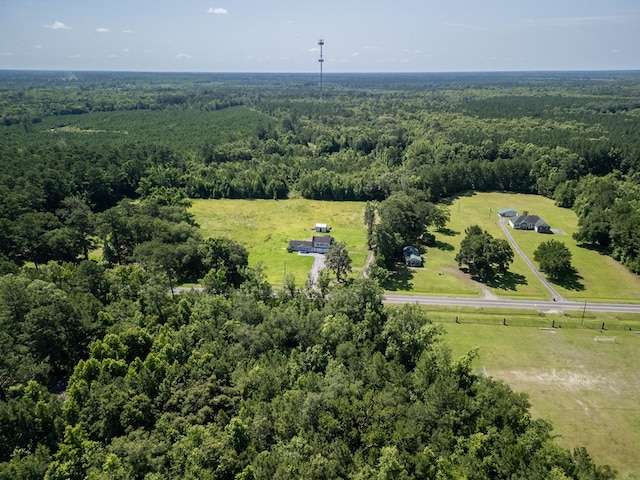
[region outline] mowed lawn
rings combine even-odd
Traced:
[[[449,206],[451,219],[446,233],[436,232],[437,247],[427,249],[425,269],[414,269],[410,271],[410,285],[415,293],[426,293],[459,295],[480,294],[483,287],[464,276],[464,282],[443,282],[449,277],[463,277],[458,270],[455,258],[467,227],[476,224],[496,237],[505,238],[498,222],[498,210],[508,207],[542,217],[559,234],[539,234],[533,231],[520,231],[509,228],[514,238],[533,262],[533,252],[541,242],[553,239],[563,242],[573,253],[572,263],[577,271],[577,276],[567,284],[554,285],[559,293],[568,299],[575,301],[640,303],[640,277],[631,273],[614,260],[595,251],[579,247],[572,237],[577,228],[577,217],[573,211],[555,206],[552,200],[540,196],[493,192],[472,194],[454,198]],[[549,299],[549,293],[517,254],[507,276],[501,283],[486,286],[491,292],[503,297]]]
[[[491,192],[455,197],[448,206],[452,218],[445,232],[435,232],[437,246],[426,249],[424,268],[401,269],[385,286],[388,290],[420,294],[476,297],[488,293],[510,298],[550,299],[549,293],[517,254],[507,275],[498,282],[482,285],[460,271],[455,261],[466,228],[475,223],[497,238],[505,238],[498,222],[498,210],[509,207],[541,216],[558,234],[539,234],[533,231],[510,230],[520,246],[532,261],[534,251],[541,242],[553,239],[564,242],[573,254],[572,262],[578,273],[571,283],[554,285],[561,295],[572,301],[640,303],[640,277],[631,273],[617,262],[595,251],[577,246],[571,235],[577,228],[577,217],[573,211],[555,206],[552,200],[540,196]],[[364,264],[367,255],[366,232],[363,222],[364,202],[331,202],[300,199],[278,200],[194,200],[190,210],[206,236],[227,236],[243,244],[249,251],[249,260],[252,267],[261,261],[267,268],[268,281],[278,289],[287,274],[293,274],[299,287],[306,282],[313,261],[311,257],[288,253],[287,246],[290,239],[310,239],[314,234],[313,228],[316,223],[328,223],[332,228],[331,234],[340,242],[345,242],[356,274]]]
[[[300,287],[306,283],[313,261],[312,257],[287,252],[289,240],[310,240],[313,235],[324,235],[313,230],[316,223],[327,223],[331,228],[330,234],[339,242],[345,242],[355,273],[364,265],[367,256],[366,231],[363,221],[364,203],[358,202],[330,202],[299,199],[279,200],[239,200],[217,199],[215,200],[194,200],[190,210],[203,232],[204,237],[225,236],[242,243],[249,252],[249,264],[254,267],[259,261],[265,266],[268,281],[276,288],[280,288],[283,284],[285,276],[291,274],[295,277],[296,285]]]
[[[538,328],[447,323],[445,341],[451,346],[455,359],[477,346],[480,355],[473,364],[479,368],[484,367],[488,376],[505,381],[513,390],[528,393],[532,407],[531,411],[534,418],[545,418],[552,422],[560,444],[569,450],[581,445],[587,447],[591,456],[597,463],[610,465],[618,471],[620,479],[640,479],[640,457],[637,453],[640,442],[640,405],[637,400],[640,396],[640,336],[631,331],[615,331],[616,343],[595,343],[594,338],[600,331],[576,328],[557,329],[552,332]]]

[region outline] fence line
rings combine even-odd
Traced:
[[[459,314],[445,317],[439,316],[432,321],[439,323],[480,324],[487,325],[497,325],[528,327],[547,327],[560,329],[563,328],[578,328],[595,330],[600,331],[629,331],[640,332],[640,322],[634,324],[625,322],[620,324],[614,320],[604,321],[590,319],[588,320],[573,319],[527,318],[509,318],[509,316],[490,318],[480,318],[472,316],[467,317]]]

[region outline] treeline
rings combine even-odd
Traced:
[[[437,201],[468,189],[542,193],[579,212],[579,240],[611,253],[635,270],[638,263],[637,144],[624,133],[638,131],[637,110],[629,100],[638,80],[627,75],[590,83],[582,91],[577,80],[516,75],[497,81],[493,76],[379,77],[350,76],[328,88],[325,100],[317,102],[315,83],[304,76],[250,76],[209,78],[198,75],[104,74],[66,75],[53,81],[44,74],[2,73],[0,105],[5,120],[0,129],[0,400],[0,479],[318,478],[529,478],[609,479],[615,475],[608,467],[595,466],[583,448],[568,452],[555,444],[549,423],[529,417],[527,397],[471,371],[472,353],[456,361],[441,340],[440,330],[416,307],[384,308],[379,284],[407,244],[429,243],[427,227],[443,228],[449,216]],[[189,198],[284,198],[292,196],[336,200],[366,200],[368,243],[377,250],[370,278],[317,289],[297,287],[290,277],[283,292],[273,292],[260,265],[249,268],[247,250],[226,238],[203,239],[188,210]],[[515,90],[531,88],[525,116],[492,115],[488,103]],[[176,294],[177,283],[199,282],[205,291]],[[605,98],[617,109],[590,108]],[[545,95],[550,85],[564,95]],[[593,100],[567,103],[566,96]]]
[[[611,175],[633,185],[640,167],[638,96],[640,81],[634,74],[572,75],[481,75],[337,77],[334,85],[329,84],[325,100],[318,102],[311,80],[304,76],[227,76],[177,75],[93,74],[80,78],[62,76],[53,81],[44,74],[2,73],[5,110],[22,109],[26,118],[0,128],[0,161],[3,166],[0,183],[1,258],[15,262],[44,260],[24,246],[30,231],[43,238],[68,225],[63,213],[69,198],[80,199],[94,214],[109,209],[125,198],[142,198],[155,189],[170,189],[192,198],[286,198],[291,195],[324,200],[383,200],[396,192],[421,191],[431,203],[467,190],[536,193],[555,199],[561,206],[571,208],[585,178]],[[627,247],[615,256],[631,266],[638,255]],[[65,259],[62,252],[48,254],[51,259],[72,260],[74,250]],[[599,248],[608,249],[611,242],[594,242]],[[80,105],[78,113],[69,115],[67,109]],[[99,113],[108,101],[110,113]],[[596,217],[583,218],[585,226]]]
[[[570,452],[556,445],[549,423],[531,418],[526,395],[513,393],[505,384],[472,373],[473,353],[456,360],[441,339],[441,329],[430,322],[424,311],[414,306],[384,308],[381,289],[370,279],[335,286],[326,298],[318,291],[292,288],[273,297],[255,274],[224,294],[187,293],[175,298],[166,294],[166,283],[135,265],[106,269],[87,261],[77,266],[52,264],[35,272],[4,276],[0,283],[0,337],[4,354],[0,390],[0,479],[144,479],[199,478],[227,479],[448,478],[606,479],[615,477],[609,468],[594,465],[584,447]],[[51,393],[37,379],[46,379],[46,368],[67,369],[76,362],[72,375]]]

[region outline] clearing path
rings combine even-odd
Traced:
[[[367,257],[363,266],[361,270],[360,276],[363,278],[367,278],[368,276],[368,269],[370,265],[374,259],[374,256],[373,251],[370,250],[367,255]]]
[[[309,275],[309,286],[316,286],[318,279],[320,271],[325,268],[325,255],[318,253],[311,253],[307,254],[299,253],[299,255],[311,256],[315,258],[311,268]]]
[[[551,284],[541,273],[526,255],[518,245],[505,224],[505,217],[500,217],[499,222],[500,226],[507,238],[509,242],[517,253],[522,257],[525,262],[536,276],[548,290],[556,302],[567,303],[568,301],[557,292]]]

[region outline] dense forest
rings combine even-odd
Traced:
[[[229,75],[114,73],[0,72],[0,433],[0,478],[363,478],[613,478],[613,471],[593,464],[586,450],[564,451],[554,443],[550,424],[529,417],[527,399],[499,382],[472,373],[473,354],[454,360],[441,339],[441,330],[418,308],[385,308],[375,279],[341,282],[327,291],[293,285],[273,293],[260,266],[249,267],[245,247],[225,238],[203,238],[188,211],[189,198],[303,198],[368,201],[380,218],[375,230],[368,224],[370,244],[377,249],[377,268],[392,268],[403,241],[425,236],[425,226],[445,226],[448,213],[436,203],[460,192],[497,190],[541,194],[578,213],[578,241],[613,257],[640,274],[640,74],[632,72],[473,74],[328,75],[322,102],[313,75]],[[205,292],[175,295],[176,284],[200,281]]]

